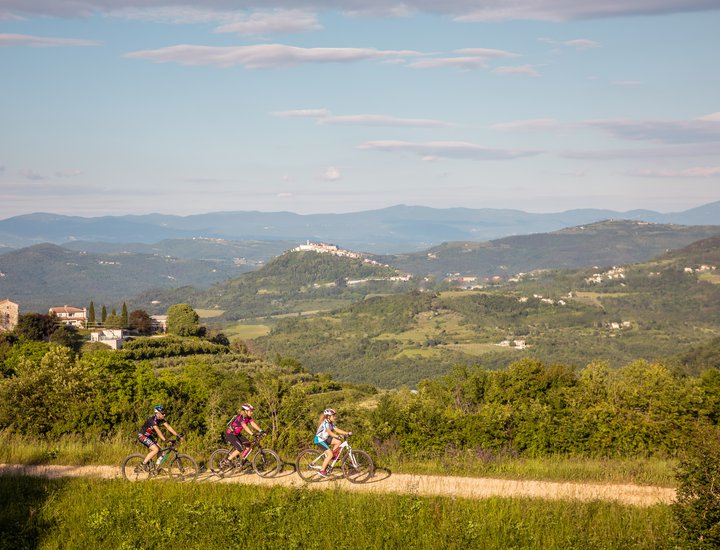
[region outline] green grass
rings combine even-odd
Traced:
[[[539,458],[525,458],[509,457],[502,454],[479,456],[470,451],[460,452],[448,452],[443,456],[411,457],[396,450],[379,451],[368,449],[378,466],[396,473],[413,473],[417,474],[557,481],[625,483],[674,487],[676,461],[670,460],[638,458],[616,459],[597,459],[562,456]],[[127,454],[143,451],[131,436],[118,436],[109,438],[75,437],[66,436],[61,438],[39,439],[0,432],[0,462],[14,464],[101,465],[119,465]],[[182,452],[190,454],[202,465],[217,445],[209,446],[200,440],[190,437],[182,442]],[[280,451],[281,456],[287,463],[294,463],[295,454]]]
[[[223,329],[224,334],[229,338],[251,339],[267,335],[271,329],[270,325],[262,324],[242,324],[238,323],[238,324],[229,325]]]
[[[498,498],[475,500],[410,495],[380,495],[299,489],[271,488],[209,483],[182,485],[152,482],[131,484],[118,480],[110,481],[67,479],[47,479],[0,476],[0,548],[49,550],[73,548],[124,549],[167,547],[204,550],[245,546],[261,549],[324,549],[339,546],[355,548],[450,549],[482,548],[487,549],[551,549],[668,548],[681,547],[673,539],[674,524],[670,508],[664,504],[646,508],[599,502],[590,503]]]
[[[596,459],[592,458],[559,456],[538,458],[519,458],[490,455],[479,457],[471,452],[464,452],[437,458],[413,458],[394,453],[388,456],[377,457],[376,461],[393,472],[432,475],[440,475],[554,481],[563,482],[587,482],[644,485],[674,488],[677,484],[675,477],[677,461],[671,460],[640,458],[614,459]]]

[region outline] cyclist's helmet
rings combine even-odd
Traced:
[[[323,413],[325,416],[329,416],[337,414],[336,413],[336,411],[334,409],[330,408],[326,409],[325,409]]]
[[[246,403],[242,405],[241,404],[241,408],[246,411],[253,411],[254,409],[254,407],[250,404]]]
[[[156,405],[155,407],[154,405],[154,412],[157,413],[162,414],[166,414],[166,409],[164,406],[160,405]]]

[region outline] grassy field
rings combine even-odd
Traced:
[[[131,484],[118,480],[48,479],[0,476],[0,548],[53,550],[70,548],[123,549],[173,547],[204,550],[245,546],[262,549],[322,549],[331,547],[421,549],[506,549],[510,548],[537,549],[681,548],[674,538],[674,524],[669,506],[661,505],[645,508],[598,502],[587,503],[498,498],[476,500],[408,495],[351,494],[338,491],[312,491],[304,489],[268,488],[211,483],[185,484],[154,482]]]
[[[409,457],[397,451],[368,449],[378,466],[396,473],[414,473],[418,474],[558,481],[622,483],[675,487],[675,469],[678,463],[673,460],[649,459],[601,459],[561,456],[538,459],[507,456],[502,453],[478,455],[472,452],[449,452],[442,456],[422,457]],[[113,438],[71,437],[43,440],[0,432],[0,463],[25,464],[119,465],[127,454],[141,452],[141,447],[129,436],[117,436]],[[202,467],[215,446],[207,447],[203,442],[190,438],[183,441],[182,452],[192,455]],[[287,463],[294,463],[294,454],[280,451],[280,455]]]
[[[228,325],[223,329],[223,333],[229,338],[237,338],[244,340],[255,338],[267,335],[271,330],[271,326],[264,324],[248,324],[236,323],[238,324]]]
[[[200,319],[206,319],[213,318],[221,316],[224,312],[224,310],[214,309],[194,309]]]

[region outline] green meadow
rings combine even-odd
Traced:
[[[206,483],[180,485],[155,482],[137,484],[81,479],[48,479],[6,476],[0,478],[0,549],[66,549],[70,548],[125,549],[173,547],[206,550],[245,546],[262,549],[323,549],[335,547],[413,549],[510,549],[546,549],[676,548],[669,506],[630,507],[604,502],[589,503],[501,498],[479,500],[401,495],[350,494],[340,491],[318,491]]]

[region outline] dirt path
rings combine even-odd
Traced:
[[[670,488],[633,485],[559,482],[417,475],[409,474],[392,474],[385,470],[378,470],[370,482],[363,484],[353,484],[344,479],[326,480],[314,483],[303,483],[291,468],[287,468],[275,478],[264,479],[252,474],[220,479],[206,472],[200,474],[199,481],[218,483],[240,483],[271,486],[278,485],[289,487],[306,487],[319,490],[337,488],[349,491],[471,498],[476,499],[496,496],[588,501],[601,500],[636,506],[649,506],[657,504],[669,504],[675,500],[676,491]],[[112,479],[121,477],[120,468],[115,466],[70,466],[48,465],[33,466],[0,464],[0,475],[15,474],[53,478],[64,477],[96,477]]]

